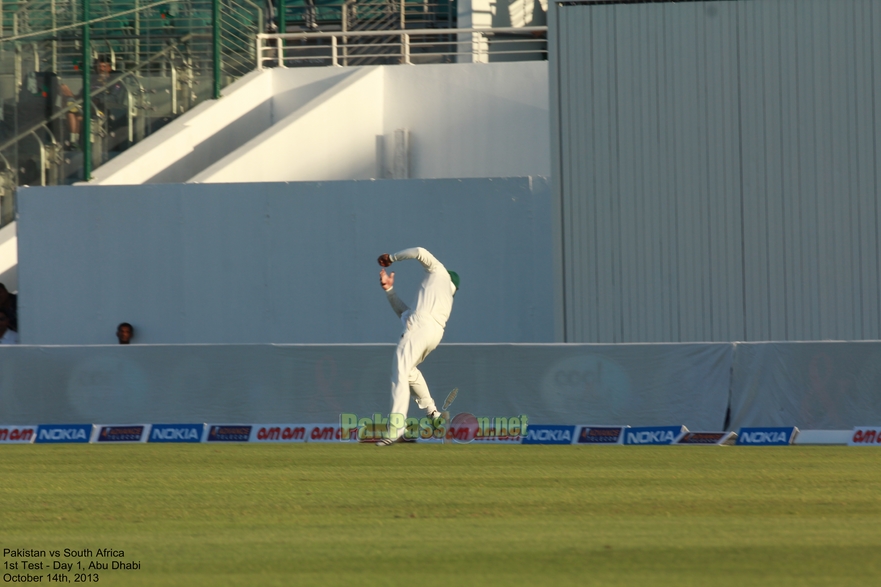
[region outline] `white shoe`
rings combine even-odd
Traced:
[[[400,438],[396,439],[384,438],[377,442],[376,441],[376,446],[384,447],[385,446],[390,446],[400,441]]]

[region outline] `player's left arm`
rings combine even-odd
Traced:
[[[421,247],[415,247],[403,250],[389,256],[390,263],[409,259],[415,259],[421,263],[427,272],[441,272],[446,270],[442,263],[435,258],[429,251]]]

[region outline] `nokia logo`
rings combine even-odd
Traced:
[[[797,428],[791,427],[775,427],[771,428],[741,428],[738,433],[736,444],[741,445],[789,445],[794,439],[797,433]]]
[[[784,432],[752,432],[754,433],[744,432],[742,442],[745,444],[760,444],[783,443],[787,442],[787,434]]]
[[[684,426],[665,426],[663,427],[639,427],[626,430],[624,444],[631,445],[666,445],[673,444],[686,430]]]
[[[200,442],[203,428],[202,424],[186,424],[184,425],[153,425],[149,438],[149,442]]]
[[[570,426],[532,425],[528,428],[526,437],[522,441],[523,444],[571,444],[574,434],[575,426]]]
[[[76,425],[72,426],[56,425],[41,425],[38,429],[36,443],[51,442],[56,442],[60,443],[69,442],[79,442],[88,443],[92,425]]]

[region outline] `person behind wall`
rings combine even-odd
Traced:
[[[17,296],[9,292],[3,283],[0,283],[0,309],[5,311],[9,321],[8,328],[14,331],[18,332],[17,321]]]
[[[132,325],[126,322],[123,322],[118,325],[116,334],[119,344],[130,344],[132,338],[134,333],[134,330]]]
[[[0,344],[19,344],[19,339],[18,334],[9,327],[9,323],[10,321],[9,316],[6,310],[0,309]]]

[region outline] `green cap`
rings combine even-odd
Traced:
[[[460,281],[459,275],[456,272],[452,271],[448,271],[448,272],[453,283],[457,290],[459,289],[459,285]]]

